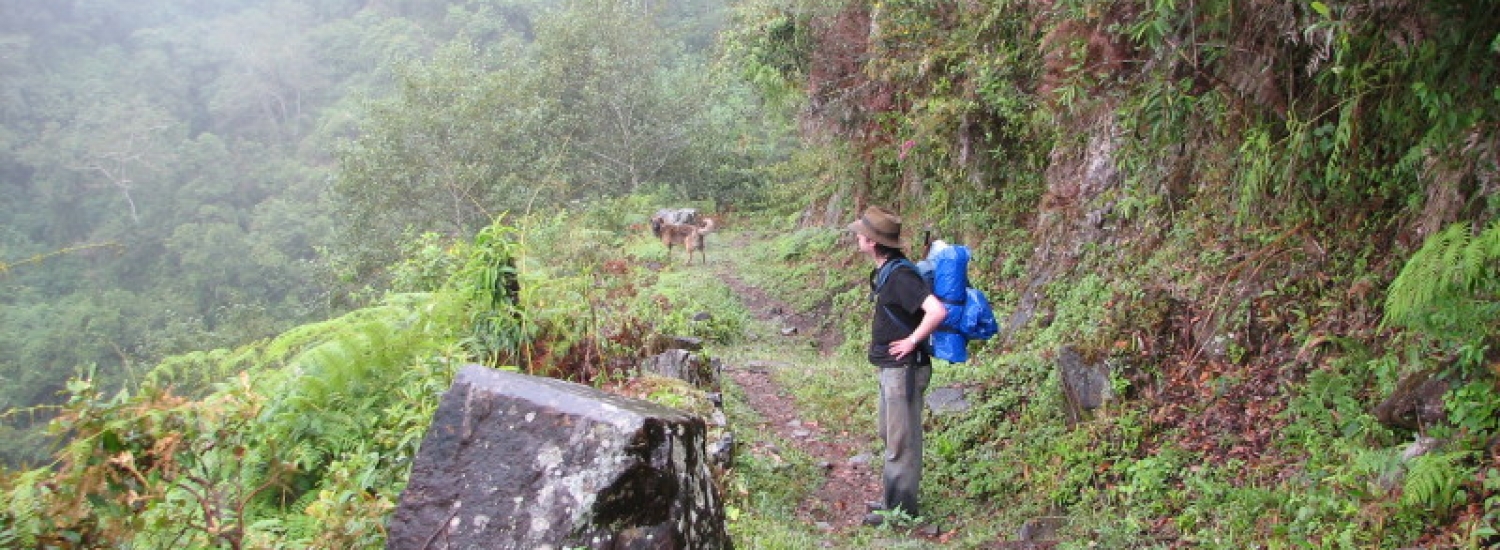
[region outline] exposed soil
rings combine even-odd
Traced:
[[[831,530],[857,526],[866,512],[863,502],[878,499],[880,490],[877,477],[866,463],[854,459],[861,451],[856,435],[847,432],[829,430],[815,422],[800,419],[793,400],[785,395],[766,369],[751,366],[726,369],[727,373],[746,394],[751,405],[766,421],[760,428],[773,430],[784,440],[794,443],[799,450],[811,456],[827,470],[823,485],[798,506],[798,516],[809,524],[824,525]]]

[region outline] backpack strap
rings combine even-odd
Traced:
[[[880,268],[872,285],[872,290],[869,298],[872,303],[877,301],[878,293],[893,272],[898,268],[904,265],[920,276],[920,270],[909,260],[903,257],[885,262]],[[905,330],[909,331],[913,328],[902,321],[892,312],[887,308],[882,308],[886,314],[898,326]]]
[[[872,284],[872,290],[870,294],[870,302],[876,302],[878,293],[895,270],[902,266],[908,267],[920,277],[920,273],[914,263],[904,257],[885,262],[880,268]],[[892,321],[904,330],[911,331],[912,327],[902,321],[892,312],[886,308],[881,308]]]
[[[875,300],[877,294],[884,285],[892,272],[897,268],[904,265],[908,267],[920,277],[920,273],[915,265],[910,260],[903,257],[885,262],[880,268],[872,285],[872,289],[870,297],[871,301]]]
[[[879,291],[893,272],[898,268],[904,266],[910,269],[921,278],[921,273],[917,266],[906,257],[886,261],[880,268],[873,282],[870,297],[871,302],[875,302]],[[897,315],[888,308],[880,307],[881,311],[897,326],[908,332],[915,329],[901,320]],[[923,341],[917,351],[931,358],[931,341],[928,339]],[[912,388],[915,383],[909,380],[908,389]],[[939,330],[946,330],[940,327]]]

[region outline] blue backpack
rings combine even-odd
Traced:
[[[894,269],[903,265],[914,269],[928,284],[930,291],[944,304],[947,314],[942,325],[929,337],[929,353],[934,357],[953,363],[962,363],[968,360],[967,345],[968,340],[988,340],[998,332],[998,324],[986,295],[980,290],[969,285],[967,277],[968,249],[961,245],[949,245],[937,240],[925,260],[916,265],[904,258],[885,263],[878,273],[875,283],[875,292],[879,290]],[[887,311],[893,320],[897,318],[891,312]],[[898,325],[905,325],[898,320]]]

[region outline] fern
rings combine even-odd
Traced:
[[[14,480],[5,480],[10,484],[10,492],[0,493],[0,547],[35,547],[39,536],[56,527],[45,517],[31,512],[42,508],[42,502],[47,498],[42,483],[48,470],[38,469],[20,473]]]
[[[1477,236],[1471,235],[1468,223],[1456,223],[1431,236],[1407,262],[1390,287],[1385,304],[1384,325],[1411,328],[1437,338],[1465,341],[1477,341],[1494,332],[1497,312],[1500,308],[1500,270],[1495,266],[1500,259],[1500,220],[1496,220]]]
[[[1468,497],[1462,489],[1463,482],[1474,475],[1474,469],[1463,462],[1469,453],[1437,453],[1420,456],[1412,462],[1404,487],[1402,503],[1408,506],[1423,507],[1440,516],[1444,516],[1453,508]]]
[[[161,388],[171,387],[175,393],[186,396],[199,396],[215,389],[215,385],[236,373],[252,369],[262,364],[262,344],[258,343],[235,349],[218,349],[207,351],[196,351],[165,358],[142,378],[142,386]]]

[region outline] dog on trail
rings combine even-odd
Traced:
[[[669,259],[674,246],[680,245],[686,250],[687,258],[686,264],[690,265],[694,251],[699,252],[706,265],[706,251],[704,245],[704,235],[711,232],[716,227],[712,219],[704,218],[702,226],[690,224],[678,224],[669,222],[663,217],[659,215],[651,217],[651,225],[653,233],[658,237],[667,248]]]

